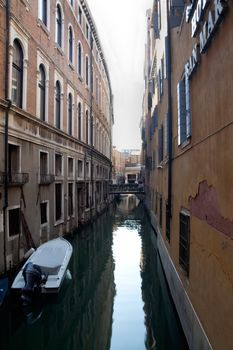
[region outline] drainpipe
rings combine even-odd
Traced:
[[[91,190],[90,217],[92,223],[92,213],[94,201],[94,189],[93,170],[93,146],[94,148],[93,141],[93,114],[92,116],[93,112],[93,82],[94,78],[93,73],[93,42],[92,29],[90,29],[90,74],[91,72],[90,81],[90,121],[91,129],[90,127],[91,133],[90,135],[91,147]]]
[[[6,23],[5,21],[6,29],[6,38],[5,61],[5,100],[7,103],[7,107],[5,113],[5,133],[4,146],[5,150],[4,155],[4,170],[5,174],[4,179],[4,195],[3,218],[3,227],[4,233],[3,237],[4,241],[3,247],[4,251],[4,274],[7,270],[6,251],[6,247],[7,229],[6,224],[7,218],[8,196],[8,128],[9,110],[11,106],[11,101],[8,96],[9,84],[9,45],[10,11],[10,0],[6,0]]]
[[[168,29],[167,27],[168,32],[167,39],[167,60],[168,73],[167,71],[168,77],[168,205],[169,225],[169,233],[170,231],[170,223],[172,207],[172,94],[171,67],[171,32],[169,14],[169,5],[170,1],[168,0],[167,1],[167,23]]]

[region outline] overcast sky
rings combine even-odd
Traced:
[[[114,98],[114,117],[115,121],[113,129],[113,143],[118,149],[131,148],[141,148],[141,143],[139,125],[142,113],[142,103],[144,84],[143,77],[144,51],[146,40],[146,10],[152,6],[153,0],[87,0],[90,9],[94,19],[103,49],[109,72]]]

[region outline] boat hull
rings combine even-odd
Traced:
[[[42,274],[46,277],[39,287],[39,292],[43,294],[52,293],[58,293],[66,273],[67,268],[73,251],[72,245],[65,239],[60,237],[42,244],[28,259],[19,272],[16,277],[10,289],[17,291],[21,291],[25,286],[25,281],[24,272],[27,264],[31,263],[35,266],[39,266]]]

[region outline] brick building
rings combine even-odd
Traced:
[[[172,296],[176,306],[190,349],[232,349],[233,279],[233,228],[231,176],[233,169],[232,125],[233,57],[233,1],[210,0],[176,1],[154,0],[152,9],[147,12],[148,26],[147,31],[148,35],[145,64],[145,88],[142,123],[143,151],[146,167],[146,193],[147,205],[153,225],[157,233],[158,248]]]
[[[0,73],[3,83],[0,87],[0,147],[1,151],[0,168],[0,271],[6,270],[18,263],[33,241],[36,246],[42,242],[71,231],[82,223],[86,222],[104,209],[108,198],[108,184],[111,174],[111,161],[113,110],[113,99],[108,69],[96,27],[86,0],[66,0],[62,1],[52,0],[30,0],[8,1],[0,0],[0,53],[1,57]]]

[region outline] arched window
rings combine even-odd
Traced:
[[[88,144],[89,130],[89,121],[88,118],[89,120],[88,112],[87,110],[86,113],[86,143]]]
[[[73,94],[69,93],[68,98],[68,134],[71,135],[72,135],[72,95]]]
[[[46,27],[48,23],[48,7],[47,0],[39,0],[39,17],[44,24]]]
[[[46,94],[46,85],[45,87],[46,82],[46,78],[44,66],[41,64],[40,63],[39,70],[39,92],[40,110],[40,119],[44,121],[45,121],[45,106],[46,100],[45,102]]]
[[[68,42],[69,48],[69,60],[72,64],[73,62],[73,33],[71,25],[69,28]]]
[[[99,87],[98,84],[99,86],[98,78],[97,76],[96,79],[96,101],[98,105],[99,93]]]
[[[82,48],[80,42],[78,45],[78,73],[81,77],[82,75]]]
[[[57,5],[56,10],[56,41],[59,46],[62,47],[62,15],[60,5]]]
[[[61,86],[59,81],[56,82],[55,99],[55,115],[56,119],[55,124],[56,122],[55,126],[59,129],[61,129]]]
[[[94,125],[94,119],[92,114],[90,122],[90,140],[92,147],[93,145],[93,139],[94,133],[93,135]]]
[[[22,101],[23,81],[23,51],[21,46],[18,40],[16,39],[13,44],[13,52],[12,73],[12,102],[19,107],[22,108]]]
[[[79,101],[78,106],[78,139],[81,140],[81,104]]]
[[[86,71],[85,77],[86,85],[89,85],[89,60],[87,56],[86,55],[85,66],[85,73]]]

